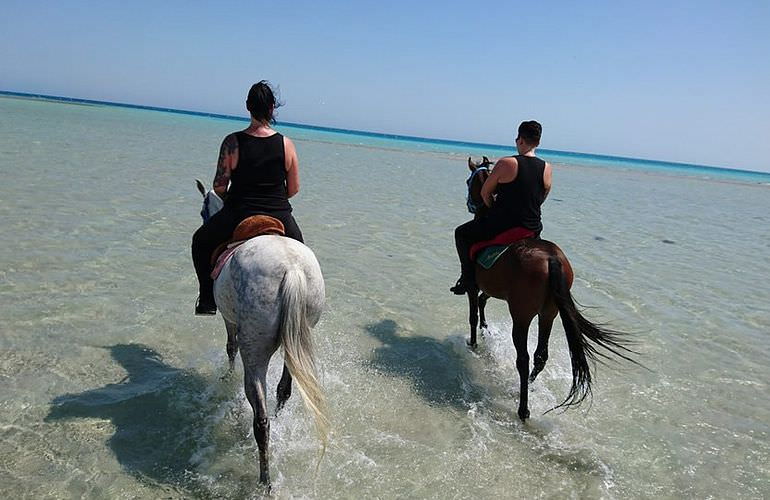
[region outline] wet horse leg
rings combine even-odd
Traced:
[[[468,346],[475,348],[477,345],[477,328],[478,320],[479,298],[478,289],[474,287],[467,290],[467,294],[469,303],[469,313],[470,335],[470,339],[466,341]]]
[[[487,324],[485,316],[485,307],[490,296],[484,292],[480,292],[478,299],[478,307],[480,319],[480,329],[486,329],[488,325]]]
[[[516,350],[516,365],[520,380],[520,401],[518,411],[519,418],[523,421],[530,417],[530,413],[528,407],[528,385],[529,357],[527,349],[527,341],[529,325],[531,321],[531,317],[524,320],[517,318],[512,314],[513,321],[512,338],[514,346]]]
[[[555,308],[553,310],[541,311],[538,317],[538,343],[534,355],[533,369],[528,380],[532,383],[543,369],[548,359],[548,345],[553,322],[558,312]]]
[[[291,395],[292,389],[292,378],[286,365],[284,363],[282,376],[277,388],[277,402],[276,413],[278,413],[283,407]]]
[[[266,362],[264,367],[260,366],[255,367],[250,363],[244,363],[244,386],[246,395],[249,402],[252,407],[254,415],[253,425],[254,435],[259,451],[260,483],[270,485],[269,471],[268,450],[270,428],[270,424],[267,411],[265,385],[267,366]]]
[[[226,350],[228,357],[229,361],[229,365],[228,374],[233,371],[234,368],[235,358],[238,352],[237,327],[235,323],[229,322],[225,320],[225,322],[227,333],[227,341]]]

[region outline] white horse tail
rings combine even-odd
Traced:
[[[307,282],[304,272],[297,267],[292,266],[285,274],[281,286],[281,305],[282,309],[280,329],[281,340],[284,350],[284,360],[289,371],[297,385],[306,406],[314,416],[316,429],[322,444],[322,450],[326,448],[330,426],[326,408],[325,399],[318,380],[314,355],[314,348],[307,316]]]

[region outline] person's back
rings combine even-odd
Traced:
[[[489,211],[490,229],[501,232],[512,227],[523,227],[539,234],[542,230],[541,207],[546,195],[544,179],[544,173],[547,164],[544,160],[533,156],[517,155],[515,158],[517,162],[517,175],[513,181],[506,183],[498,183],[496,199]]]
[[[280,211],[291,211],[291,206],[288,200],[285,162],[284,137],[279,133],[264,137],[255,136],[242,131],[235,134],[238,145],[238,162],[232,173],[226,203],[233,206],[243,216]]]

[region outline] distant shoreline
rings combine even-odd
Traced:
[[[612,161],[643,166],[666,167],[683,172],[741,177],[756,177],[758,182],[765,183],[770,182],[770,173],[750,170],[675,162],[608,155],[544,149],[538,149],[545,156],[555,156],[587,160]],[[485,149],[510,153],[514,146],[443,139],[364,131],[280,121],[276,125],[323,132],[337,133],[378,139],[397,140],[416,143],[433,144],[476,149]],[[144,105],[30,93],[0,90],[0,96],[91,106],[107,106],[172,113],[247,122],[248,118],[240,116]]]

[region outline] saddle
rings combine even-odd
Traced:
[[[265,215],[255,215],[247,218],[240,222],[233,232],[231,238],[217,247],[212,254],[210,263],[213,270],[211,274],[212,279],[216,279],[221,271],[225,264],[238,246],[252,238],[263,235],[271,234],[285,236],[285,231],[283,223],[279,220],[273,217]]]
[[[523,239],[535,237],[535,233],[531,230],[521,227],[515,227],[499,234],[492,239],[479,242],[472,245],[470,249],[470,257],[483,267],[487,269],[491,268],[494,264],[508,249],[514,243]]]

